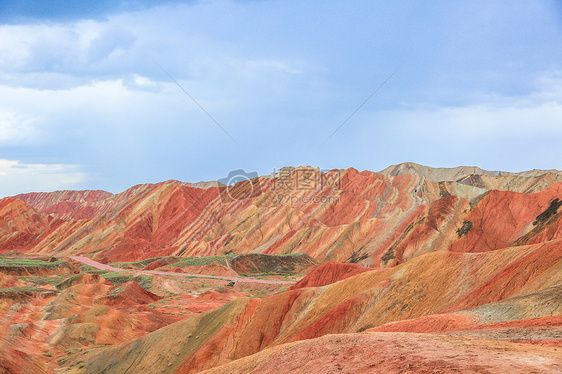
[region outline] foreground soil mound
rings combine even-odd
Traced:
[[[525,318],[559,313],[558,284],[562,283],[562,272],[557,271],[562,265],[562,242],[558,240],[547,244],[512,248],[491,252],[472,254],[437,252],[420,256],[404,264],[388,269],[370,270],[326,286],[299,288],[261,299],[240,298],[223,306],[165,327],[133,342],[98,353],[86,354],[75,359],[74,364],[85,363],[84,373],[117,372],[125,370],[172,373],[193,373],[224,364],[230,361],[252,355],[266,348],[302,340],[314,339],[329,334],[357,333],[391,322],[479,307],[483,308],[482,316],[495,315],[507,318]],[[533,306],[534,311],[515,313],[526,305]]]
[[[213,369],[201,372],[206,374],[293,373],[366,373],[389,374],[416,373],[504,373],[517,374],[540,373],[560,373],[562,369],[562,351],[555,348],[537,347],[505,342],[493,342],[470,338],[439,336],[424,334],[390,333],[366,333],[358,334],[329,335],[314,339],[274,347],[253,355]]]
[[[106,294],[108,295],[96,300],[96,304],[111,305],[124,305],[128,304],[133,305],[139,305],[152,303],[161,299],[161,297],[145,290],[137,283],[133,281],[130,281],[114,287]]]
[[[3,284],[0,290],[0,373],[53,373],[48,367],[55,368],[69,356],[81,350],[103,345],[124,343],[133,340],[179,320],[177,316],[165,315],[147,305],[161,299],[132,282],[116,286],[95,274],[82,274],[64,279],[64,276],[39,277],[35,276],[16,278],[0,273],[0,278]]]
[[[238,274],[246,274],[250,275],[272,273],[301,274],[318,265],[318,262],[306,254],[300,254],[281,256],[268,255],[252,253],[250,254],[241,254],[236,256],[229,260],[230,267]]]
[[[351,263],[341,263],[330,261],[322,264],[312,270],[309,274],[294,285],[290,287],[290,290],[307,287],[318,287],[330,284],[373,269],[364,267],[360,265]]]
[[[77,284],[93,284],[108,285],[112,285],[112,283],[108,281],[96,274],[81,273],[66,279],[55,286],[59,290],[63,290],[73,286]]]

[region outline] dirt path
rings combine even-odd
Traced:
[[[244,278],[234,277],[218,276],[199,274],[178,273],[149,270],[129,270],[112,267],[81,256],[68,256],[72,259],[97,268],[103,270],[122,272],[131,272],[155,275],[164,275],[177,276],[190,277],[205,278],[216,279],[239,282],[263,283],[270,284],[294,284],[294,281],[287,281],[267,280],[252,278]]]

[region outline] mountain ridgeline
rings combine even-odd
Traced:
[[[112,194],[102,191],[61,191],[49,193],[31,193],[0,200],[0,254],[15,251],[63,256],[86,255],[100,261],[134,261],[160,256],[200,256],[249,253],[278,254],[304,253],[318,261],[352,262],[371,267],[391,267],[423,254],[437,251],[484,252],[516,245],[530,244],[560,238],[560,219],[555,199],[562,200],[562,173],[554,170],[517,173],[490,172],[474,167],[432,168],[410,163],[390,167],[378,173],[348,169],[324,173],[310,167],[284,168],[280,173],[230,187],[211,182],[192,184],[175,181],[135,186],[119,194]]]

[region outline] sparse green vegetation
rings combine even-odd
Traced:
[[[280,272],[268,272],[266,273],[255,274],[251,276],[253,277],[259,277],[276,276],[283,276],[287,277],[289,276],[293,276],[293,274],[292,273]]]
[[[74,274],[62,274],[64,275],[56,276],[16,276],[15,278],[22,280],[29,283],[35,283],[41,285],[49,284],[54,285],[58,284],[61,282],[66,278],[74,276]]]
[[[67,264],[63,261],[49,262],[40,260],[30,259],[14,258],[10,258],[0,257],[0,267],[29,267],[42,268],[55,269],[62,266],[67,266]]]
[[[107,273],[108,271],[106,270],[98,269],[92,266],[88,265],[82,265],[80,268],[81,271],[85,273],[101,275]]]
[[[174,257],[170,256],[171,257],[158,257],[141,260],[136,261],[122,262],[114,262],[110,264],[110,266],[122,268],[127,267],[133,267],[139,269],[141,269],[147,266],[153,262],[163,260],[169,259],[173,259]],[[179,257],[175,257],[177,259],[182,259]]]
[[[56,292],[52,289],[50,289],[35,287],[11,287],[7,288],[0,288],[0,293],[17,292],[27,291],[30,292],[51,292],[49,293]]]
[[[123,292],[124,288],[120,286],[110,291],[107,295],[111,297],[111,296],[115,296]]]
[[[225,255],[221,255],[198,257],[189,257],[183,258],[178,262],[164,266],[167,267],[176,267],[199,266],[207,265],[215,263],[223,265],[227,265],[228,259],[233,258],[236,254],[229,254]]]
[[[135,281],[137,283],[143,288],[148,291],[150,291],[152,284],[152,276],[148,275],[141,275],[125,274],[117,272],[106,272],[108,273],[101,274],[101,276],[115,285],[117,285],[131,281]]]

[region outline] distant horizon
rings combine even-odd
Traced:
[[[406,164],[414,164],[418,166],[426,167],[434,170],[439,169],[447,169],[447,170],[463,168],[477,168],[487,172],[493,173],[497,172],[499,173],[520,174],[533,171],[538,171],[546,173],[553,172],[562,173],[562,170],[552,169],[532,169],[516,172],[501,170],[487,170],[474,165],[463,165],[452,167],[435,167],[406,161],[401,163],[390,165],[378,171],[370,170],[366,169],[362,170],[352,167],[344,168],[322,169],[323,168],[308,165],[292,166],[285,166],[279,169],[274,169],[275,172],[279,172],[282,168],[307,168],[320,169],[321,172],[325,172],[333,170],[346,170],[353,169],[359,172],[363,172],[366,171],[374,173],[380,173],[386,169]],[[121,191],[112,191],[101,189],[65,189],[46,191],[37,191],[23,192],[7,196],[0,196],[0,199],[22,195],[61,192],[67,191],[78,192],[98,191],[109,193],[113,195],[117,195],[137,186],[148,185],[153,185],[176,182],[190,184],[194,185],[208,183],[221,183],[217,180],[201,180],[196,182],[173,179],[163,180],[163,181],[135,183]],[[260,178],[273,176],[274,173],[266,174],[258,174]],[[217,185],[218,187],[222,185]]]

